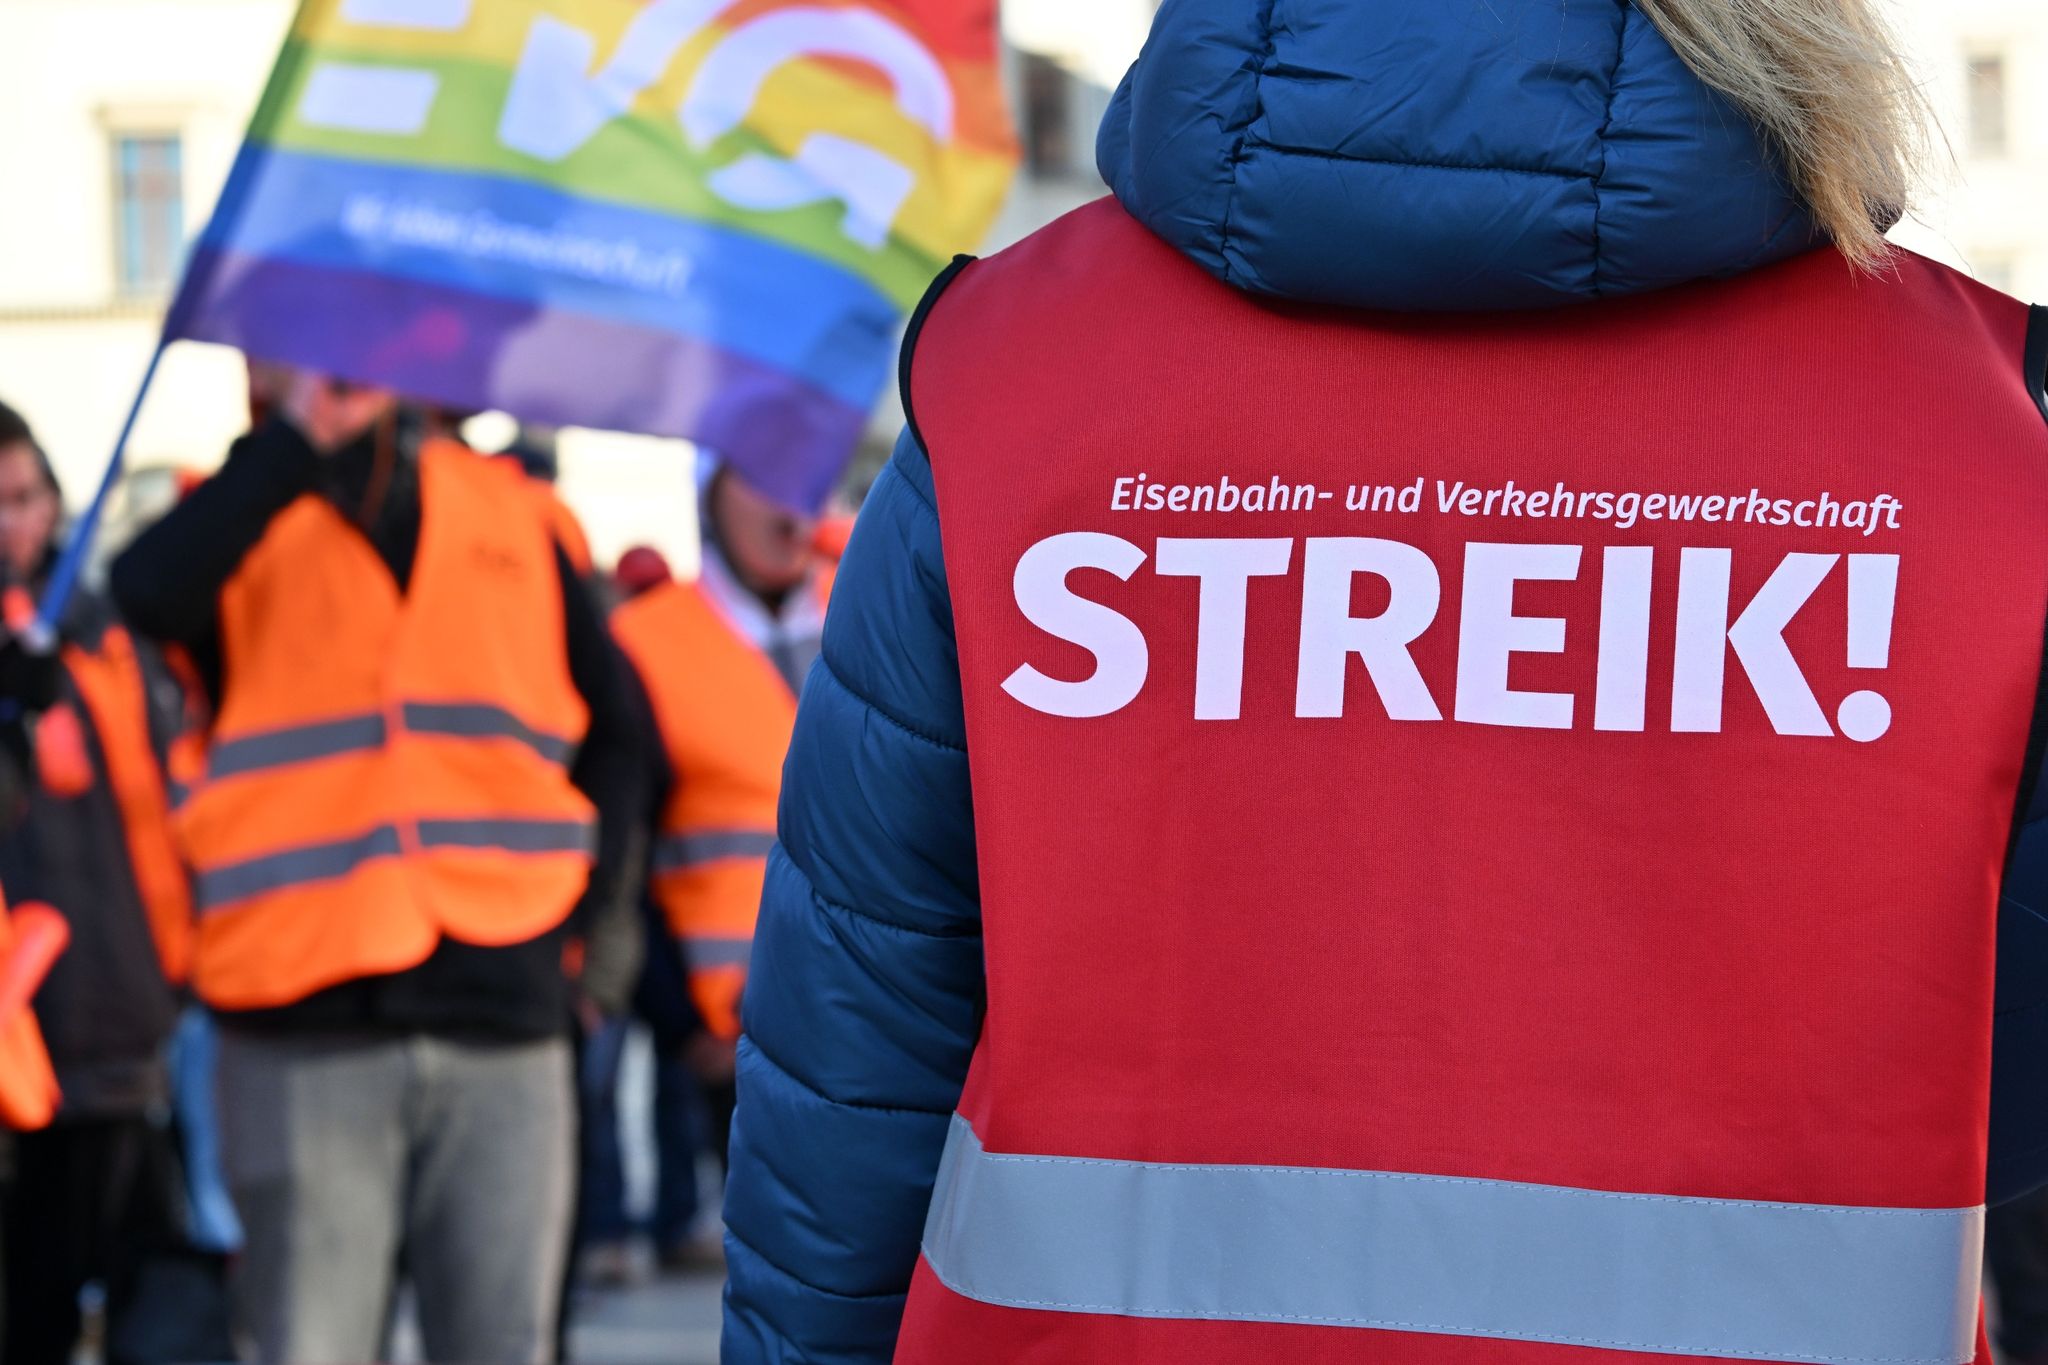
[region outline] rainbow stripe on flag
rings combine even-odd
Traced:
[[[211,224],[197,245],[167,335],[211,341],[454,407],[503,409],[525,419],[693,438],[734,462],[761,490],[799,507],[820,504],[853,451],[888,371],[897,324],[944,261],[986,234],[1018,161],[998,81],[995,0],[304,0]]]

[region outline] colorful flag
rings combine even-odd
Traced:
[[[888,373],[897,323],[944,261],[979,241],[1000,205],[1017,159],[998,81],[995,0],[305,0],[210,227],[197,246],[167,330],[461,408],[499,408],[526,419],[693,438],[731,460],[765,492],[803,508],[821,503],[853,449]]]

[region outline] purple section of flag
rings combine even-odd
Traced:
[[[685,437],[713,449],[764,494],[806,511],[822,506],[865,425],[865,413],[777,369],[687,336],[377,274],[301,264],[200,247],[167,334],[234,346],[255,357],[294,364],[457,408],[502,410],[532,422],[599,427]]]

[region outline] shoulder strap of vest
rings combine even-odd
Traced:
[[[153,732],[148,676],[130,634],[118,625],[104,631],[98,650],[66,649],[66,662],[92,723],[129,854],[130,872],[166,975],[175,984],[183,984],[188,974],[192,909],[190,883],[170,835],[170,801]]]
[[[960,254],[934,279],[911,316],[900,353],[898,379],[901,402],[909,430],[920,448],[930,457],[930,450],[919,427],[911,397],[913,360],[916,343],[932,310],[945,290],[964,268],[976,260],[974,255]]]
[[[2030,311],[2030,324],[2025,354],[2026,374],[2030,389],[2042,410],[2044,418],[2048,418],[2048,306],[2035,305]]]
[[[675,610],[671,604],[682,586],[672,580],[619,603],[610,613],[609,623],[613,636],[634,664],[650,666],[666,660],[657,657],[662,649],[673,642],[677,633],[672,628]]]

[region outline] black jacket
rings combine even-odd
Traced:
[[[225,1015],[243,1027],[293,1030],[371,1028],[505,1039],[548,1037],[564,1029],[570,1013],[569,985],[562,972],[563,942],[571,932],[600,930],[597,921],[632,915],[638,876],[633,857],[644,781],[639,736],[623,689],[624,666],[588,586],[557,548],[567,623],[565,645],[572,679],[590,710],[590,727],[572,772],[572,780],[597,806],[600,833],[597,862],[586,895],[567,925],[526,944],[491,949],[445,940],[427,961],[409,971],[345,983],[284,1007]],[[217,704],[223,683],[218,606],[221,591],[277,514],[308,492],[328,497],[364,533],[403,589],[409,584],[421,525],[417,461],[400,458],[370,523],[360,521],[372,480],[375,446],[370,438],[323,460],[291,426],[275,421],[236,442],[223,469],[130,546],[113,564],[110,586],[135,630],[188,649]]]
[[[58,673],[56,698],[79,718],[94,781],[78,795],[62,795],[33,780],[26,781],[26,810],[0,837],[0,880],[13,904],[45,901],[69,921],[71,940],[35,997],[34,1006],[62,1091],[66,1117],[139,1116],[167,1096],[162,1049],[175,1023],[178,997],[165,978],[130,859],[124,815],[112,791],[102,739],[68,669]],[[141,651],[152,736],[160,757],[180,717],[175,685],[146,650]],[[95,651],[114,620],[105,600],[81,591],[75,595],[60,632],[63,642]],[[26,752],[27,729],[15,719],[13,749]]]

